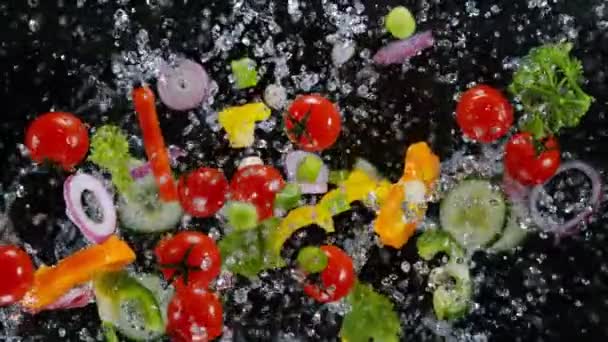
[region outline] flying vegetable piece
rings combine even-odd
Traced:
[[[301,251],[298,257],[298,261],[301,267],[308,273],[317,273],[310,271],[320,269],[320,275],[321,285],[306,280],[304,287],[304,291],[308,296],[321,303],[333,302],[339,300],[347,295],[351,290],[355,281],[355,273],[352,258],[341,249],[335,246],[329,245],[325,245],[318,248],[318,251],[325,255],[327,259],[323,268],[319,267],[322,263],[322,258],[315,257],[313,250],[308,249],[308,252]]]
[[[158,116],[156,111],[155,98],[154,94],[149,87],[146,86],[133,89],[133,100],[143,137],[145,150],[158,186],[161,200],[166,202],[177,201],[178,199],[177,189],[173,177],[167,151],[160,127]]]
[[[101,168],[106,170],[111,173],[112,181],[118,190],[123,194],[128,194],[133,184],[133,179],[130,174],[131,156],[129,153],[129,145],[127,137],[118,127],[111,125],[104,125],[97,129],[91,139],[91,149],[88,159]]]
[[[74,287],[91,280],[98,274],[105,272],[119,270],[135,260],[135,252],[123,241],[114,235],[100,244],[91,246],[75,253],[60,261],[57,265],[51,267],[41,266],[34,274],[34,280],[32,288],[28,291],[21,302],[24,307],[36,311],[54,302]]]
[[[419,256],[425,260],[430,260],[438,253],[442,252],[447,254],[450,258],[450,260],[458,259],[464,257],[464,251],[452,237],[446,232],[442,230],[434,229],[432,230],[426,230],[423,234],[418,237],[416,244]]]
[[[238,60],[233,60],[231,63],[232,73],[235,80],[237,90],[238,89],[243,89],[253,87],[257,85],[258,81],[258,74],[256,68],[256,63],[251,59],[246,57]]]
[[[219,122],[226,132],[232,148],[244,148],[252,145],[254,140],[254,134],[255,122],[266,120],[270,116],[271,110],[265,104],[260,102],[261,103],[252,103],[241,106],[230,107],[224,110],[219,113]]]
[[[513,77],[509,90],[523,104],[523,111],[528,115],[521,128],[538,139],[551,135],[557,135],[562,128],[577,126],[590,107],[593,97],[585,93],[581,87],[583,80],[583,70],[581,62],[569,54],[573,47],[572,43],[561,43],[557,44],[547,44],[539,47],[533,48],[523,60]]]
[[[419,142],[409,146],[406,152],[404,172],[401,180],[405,181],[413,179],[417,179],[423,181],[430,190],[433,186],[433,183],[438,179],[440,172],[440,161],[437,155],[435,155],[426,142]]]
[[[436,288],[433,294],[433,308],[438,319],[443,320],[452,320],[457,319],[465,315],[471,303],[472,291],[472,283],[469,270],[467,266],[463,264],[454,262],[450,262],[444,266],[433,269],[430,276],[430,282],[434,284]]]
[[[369,342],[370,340],[388,342],[396,342],[400,340],[399,336],[401,332],[399,317],[395,311],[393,305],[387,297],[377,292],[369,285],[358,282],[347,297],[346,302],[351,305],[351,309],[344,317],[340,331],[340,336],[344,342]]]

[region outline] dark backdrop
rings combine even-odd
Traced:
[[[419,22],[420,29],[433,29],[439,41],[436,47],[413,59],[411,68],[404,70],[399,66],[376,69],[380,78],[371,86],[377,97],[370,100],[357,95],[357,87],[368,82],[362,70],[362,58],[358,55],[339,70],[340,79],[354,88],[351,92],[330,89],[328,81],[331,67],[329,43],[312,43],[337,30],[322,12],[320,0],[307,2],[302,21],[294,24],[287,14],[286,1],[278,1],[273,11],[282,31],[274,37],[275,41],[301,41],[288,65],[295,74],[304,65],[321,79],[311,90],[321,92],[338,102],[345,116],[344,132],[337,145],[324,155],[332,167],[347,167],[358,155],[367,158],[393,179],[401,172],[404,147],[413,141],[428,140],[444,159],[463,144],[452,119],[455,93],[466,88],[470,82],[487,82],[503,89],[510,81],[509,62],[540,42],[567,38],[575,43],[574,54],[583,59],[588,91],[597,99],[581,126],[559,137],[564,151],[604,169],[608,164],[605,153],[608,142],[606,68],[608,58],[608,7],[598,7],[601,0],[551,1],[549,5],[539,1],[365,1],[368,32],[357,36],[358,54],[363,47],[374,51],[388,39],[381,31],[380,18],[396,3],[406,4],[426,20]],[[38,114],[52,109],[69,111],[81,108],[80,115],[93,126],[105,121],[117,122],[133,134],[138,134],[129,103],[120,91],[112,96],[110,109],[80,107],[103,98],[101,89],[115,89],[110,57],[119,52],[136,50],[135,37],[140,27],[148,30],[151,47],[199,58],[213,47],[212,29],[200,24],[203,20],[227,30],[242,19],[231,18],[233,3],[226,1],[174,1],[173,7],[136,1],[11,1],[0,3],[0,160],[4,163],[0,168],[0,209],[7,211],[20,238],[39,250],[37,262],[53,263],[64,254],[84,245],[73,227],[58,223],[65,219],[61,189],[65,174],[53,170],[19,177],[20,190],[15,182],[21,168],[30,165],[19,149],[27,122]],[[554,246],[552,239],[533,236],[516,255],[500,257],[476,256],[474,274],[484,278],[476,297],[478,306],[467,320],[455,324],[455,337],[463,341],[484,333],[491,341],[606,340],[608,336],[608,265],[606,261],[606,219],[603,214],[582,234]],[[279,331],[290,332],[304,340],[334,340],[341,319],[325,311],[317,322],[312,315],[319,307],[303,298],[297,290],[288,291],[289,302],[280,294],[264,298],[262,289],[250,292],[253,307],[235,301],[232,290],[225,295],[226,325],[234,330],[234,340],[268,340],[279,337]],[[440,340],[424,322],[431,316],[429,294],[424,291],[424,272],[415,267],[405,275],[399,265],[418,261],[411,243],[402,252],[371,247],[370,257],[359,276],[393,298],[401,316],[405,340]],[[193,121],[184,114],[170,112],[161,106],[163,128],[167,142],[184,146],[189,140],[191,155],[183,161],[181,171],[201,164],[220,165],[230,174],[242,152],[231,151],[218,133],[204,125],[204,113],[196,113],[203,124],[182,135],[182,130]],[[46,341],[76,340],[88,336],[97,336],[99,324],[94,304],[83,309],[64,312],[47,312],[34,317],[26,315],[17,330],[6,331],[32,341],[34,335]],[[273,66],[271,62],[258,88],[238,93],[228,85],[227,61],[253,50],[239,42],[226,55],[214,56],[203,64],[220,86],[214,109],[258,96],[272,79]],[[279,128],[256,134],[269,143],[258,145],[255,151],[267,160],[277,161],[280,154],[272,147],[287,142]],[[353,236],[348,227],[368,224],[373,216],[361,208],[338,218],[338,236]],[[259,17],[246,25],[245,36],[255,42],[268,36],[268,25]],[[320,231],[313,228],[289,241],[290,246],[327,239]],[[130,28],[114,38],[116,10],[128,10]],[[280,271],[263,277],[262,284],[272,284],[272,279],[294,286]],[[153,245],[155,239],[131,239],[140,252]],[[268,12],[266,1],[248,0],[248,7]],[[199,221],[190,226],[208,232],[217,222]],[[19,194],[9,210],[6,206],[17,189]],[[346,10],[350,1],[338,1],[340,10]],[[62,250],[54,252],[54,245],[61,242]],[[389,287],[393,273],[400,277]],[[150,268],[144,261],[137,268]]]

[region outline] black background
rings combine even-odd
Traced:
[[[608,33],[600,28],[600,19],[608,20],[608,9],[594,11],[600,0],[557,1],[539,9],[523,1],[484,1],[478,4],[479,16],[468,16],[465,1],[365,1],[369,33],[355,37],[359,47],[374,51],[387,41],[379,22],[390,6],[406,4],[417,14],[425,12],[429,20],[419,23],[420,29],[433,29],[438,40],[456,41],[465,37],[466,46],[448,48],[439,45],[412,60],[412,68],[404,71],[398,66],[375,69],[380,73],[375,92],[377,99],[369,100],[355,95],[363,60],[358,55],[339,70],[340,78],[355,87],[349,94],[327,90],[331,47],[328,43],[312,44],[337,29],[327,22],[318,0],[308,3],[302,22],[292,23],[286,12],[286,2],[277,4],[274,18],[284,31],[273,38],[277,41],[294,41],[300,37],[305,44],[289,62],[291,72],[298,73],[300,66],[321,74],[321,80],[313,89],[338,102],[344,115],[344,131],[338,143],[323,155],[332,167],[347,167],[358,155],[367,158],[393,180],[401,172],[403,151],[409,143],[427,139],[443,158],[463,145],[452,118],[455,93],[466,88],[470,82],[486,82],[503,89],[510,82],[511,72],[502,65],[506,57],[521,56],[540,42],[568,37],[564,25],[572,16],[577,35],[568,39],[575,43],[574,54],[583,60],[587,83],[585,89],[597,99],[581,126],[559,136],[565,156],[584,159],[604,170],[608,164],[605,154],[608,146],[607,98]],[[27,1],[11,1],[0,3],[0,161],[0,190],[5,194],[14,190],[19,169],[31,163],[18,152],[27,122],[40,113],[53,109],[72,111],[98,96],[96,89],[83,87],[91,75],[112,86],[111,56],[118,52],[135,50],[134,36],[141,27],[149,31],[151,47],[158,48],[161,38],[169,38],[168,50],[196,59],[213,47],[212,35],[199,24],[203,16],[215,25],[223,13],[230,20],[232,4],[227,1],[174,1],[173,6],[150,6],[142,1],[96,2],[89,0],[79,7],[71,1],[42,1],[35,7],[28,7]],[[534,236],[513,256],[476,255],[474,274],[485,275],[475,299],[479,305],[465,321],[456,323],[454,337],[459,340],[473,339],[476,334],[485,334],[492,341],[567,341],[574,340],[605,341],[608,337],[608,264],[606,260],[606,217],[601,216],[580,235],[555,245],[551,239]],[[334,340],[341,320],[325,312],[320,323],[314,323],[311,315],[318,306],[303,298],[297,289],[290,289],[288,305],[280,295],[265,299],[260,291],[252,291],[253,309],[243,312],[243,304],[234,304],[232,291],[225,294],[226,325],[234,330],[234,340],[268,340],[279,337],[279,331],[289,331],[305,340]],[[69,251],[84,245],[74,228],[57,225],[57,219],[65,220],[61,187],[65,174],[52,170],[19,178],[26,194],[14,202],[8,213],[21,239],[39,250],[38,262],[54,263],[60,256],[53,252],[53,244],[61,237]],[[371,247],[371,257],[358,277],[390,295],[382,280],[392,273],[399,274],[399,280],[410,279],[401,289],[406,298],[396,303],[402,322],[404,340],[442,340],[421,323],[430,314],[429,294],[424,291],[424,278],[413,270],[406,275],[400,269],[401,261],[417,262],[412,242],[401,251]],[[268,144],[246,152],[230,150],[220,133],[213,132],[204,124],[203,113],[197,113],[203,124],[184,136],[180,133],[189,123],[186,114],[173,113],[161,106],[163,132],[168,143],[184,146],[186,141],[194,141],[189,156],[182,161],[180,172],[199,165],[220,165],[229,176],[243,153],[258,153],[267,161],[278,161],[281,154],[272,148],[273,143],[285,144],[286,139],[278,128],[269,133],[257,132],[258,139],[267,139]],[[78,340],[83,328],[96,337],[99,324],[94,304],[84,309],[25,316],[17,331],[7,331],[29,341],[36,336],[49,341]],[[203,64],[221,88],[212,109],[259,97],[265,85],[272,82],[271,63],[258,88],[238,92],[228,85],[228,61],[252,50],[239,43],[227,55],[214,57]],[[104,113],[94,106],[78,114],[92,127],[106,121],[117,123],[133,134],[139,134],[126,95],[117,91],[112,108]],[[368,224],[373,216],[363,209],[337,217],[338,237],[349,236],[349,226]],[[113,39],[114,13],[119,8],[132,9],[130,30]],[[329,239],[312,227],[306,236],[301,234],[288,242],[292,246]],[[255,41],[268,36],[268,29],[256,19],[244,33]],[[154,238],[143,239],[128,237],[141,253],[155,242]],[[277,279],[293,286],[283,270],[262,278],[265,284]],[[206,231],[217,223],[209,220],[192,222],[187,228]],[[33,225],[32,218],[40,212],[48,216],[42,225]],[[268,10],[264,1],[246,1],[254,9]],[[33,33],[27,25],[32,18],[40,21],[40,28]],[[454,83],[441,82],[440,75],[457,74]],[[356,108],[367,110],[367,118],[353,115]],[[494,3],[501,9],[497,14],[489,10]],[[7,201],[0,199],[0,208],[6,209]],[[136,267],[146,269],[150,267],[141,261]],[[526,304],[529,293],[536,304]],[[344,0],[339,7],[345,10],[349,2]],[[58,335],[59,327],[65,328],[65,336]],[[540,294],[547,300],[538,303]]]

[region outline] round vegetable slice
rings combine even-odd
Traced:
[[[208,75],[200,64],[188,59],[182,59],[174,68],[164,63],[161,67],[161,73],[157,85],[159,96],[163,103],[174,110],[183,111],[195,108],[209,96],[210,92],[210,80]]]
[[[518,222],[516,215],[510,215],[507,221],[506,227],[498,240],[491,246],[489,250],[493,252],[508,252],[519,246],[527,236],[528,231],[522,228]]]
[[[502,232],[506,222],[507,214],[507,207],[503,193],[495,188],[490,182],[483,180],[465,180],[450,191],[441,203],[440,212],[440,221],[443,228],[461,245],[468,249],[475,249],[486,246],[496,240]]]

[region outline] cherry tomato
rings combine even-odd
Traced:
[[[542,184],[554,175],[560,164],[560,153],[558,143],[554,137],[550,137],[541,142],[535,142],[531,134],[527,133],[520,133],[513,136],[508,142],[505,148],[505,155],[504,159],[505,169],[511,177],[523,184],[528,185],[533,185]]]
[[[223,309],[221,303],[216,295],[203,289],[195,287],[189,287],[185,289],[177,292],[170,302],[167,309],[168,313],[167,333],[171,336],[173,342],[210,341],[218,337],[222,334],[223,322]]]
[[[456,115],[457,122],[464,134],[470,139],[486,143],[494,141],[507,133],[513,122],[513,108],[505,97],[498,90],[486,85],[478,85],[466,91],[462,96],[457,106]]]
[[[47,160],[57,163],[66,170],[70,170],[82,161],[87,153],[89,146],[89,138],[87,129],[79,118],[70,113],[60,112],[51,112],[38,117],[31,123],[27,130],[25,143],[31,154],[31,158],[38,163]]]
[[[273,215],[273,208],[275,197],[277,192],[281,191],[285,184],[280,172],[275,167],[264,165],[251,165],[239,169],[233,177],[230,184],[230,196],[232,200],[248,202],[256,206],[259,220],[263,220]]]
[[[341,119],[336,106],[327,99],[319,95],[299,95],[293,102],[284,116],[285,128],[290,140],[306,151],[320,151],[328,148],[335,143],[340,133],[341,127]]]
[[[164,277],[168,280],[172,281],[178,290],[187,286],[197,286],[205,289],[213,279],[217,277],[220,272],[221,262],[220,252],[214,240],[201,232],[184,231],[160,241],[155,250],[156,257]]]
[[[310,297],[321,303],[336,301],[347,295],[354,285],[355,275],[352,259],[340,248],[329,245],[319,247],[324,251],[328,257],[327,267],[321,273],[321,280],[322,286],[310,283],[305,284],[304,288],[304,292]]]
[[[20,300],[32,285],[34,268],[29,255],[17,246],[9,245],[11,246],[0,246],[0,274],[2,278],[0,282],[0,306],[8,305]]]
[[[228,188],[228,183],[222,171],[217,169],[203,167],[181,177],[178,186],[179,201],[186,212],[196,217],[208,217],[214,215],[223,205],[225,201]]]

